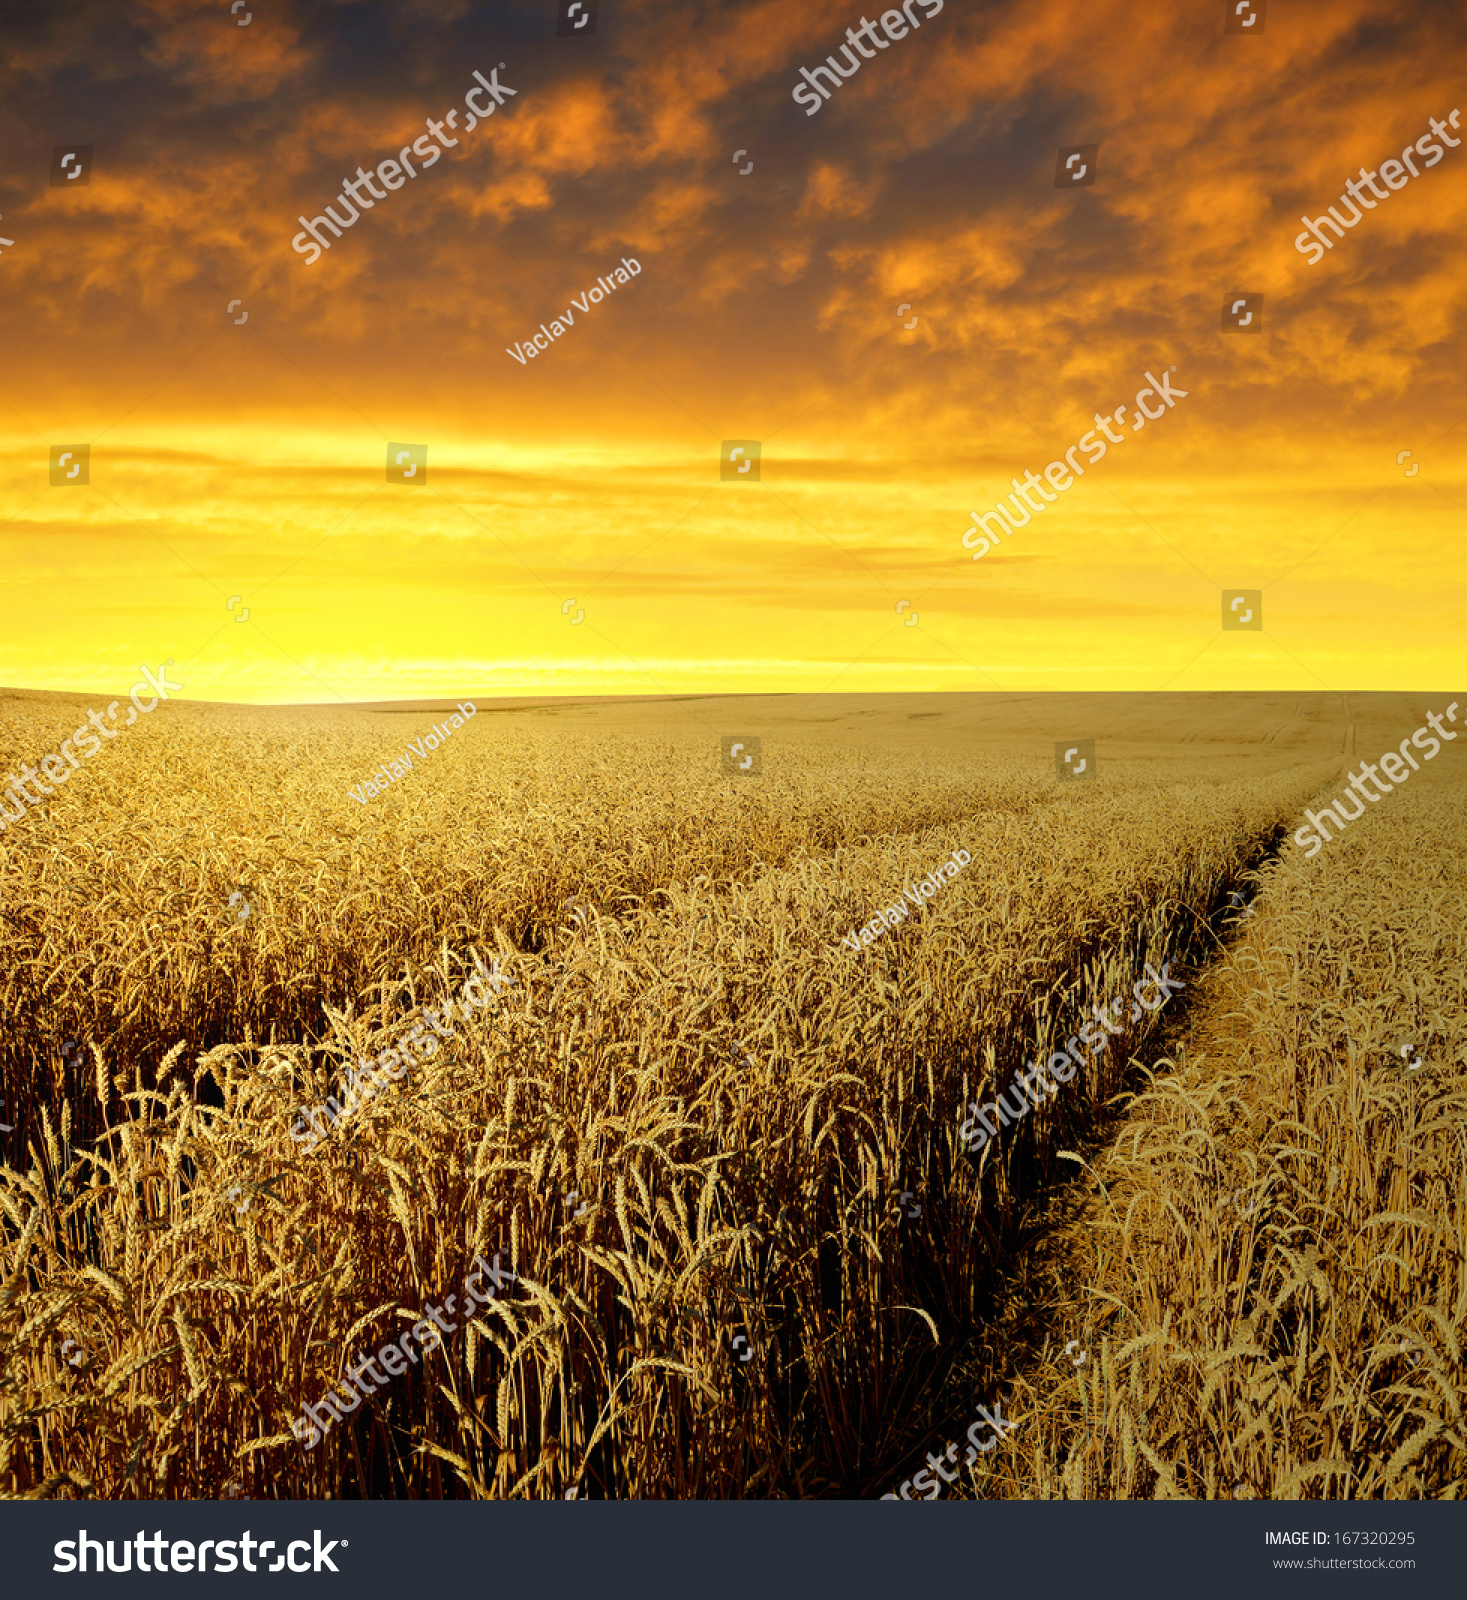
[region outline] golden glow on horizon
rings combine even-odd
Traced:
[[[1467,295],[1455,244],[1467,215],[1467,147],[1379,205],[1316,267],[1292,246],[1300,211],[1320,215],[1358,164],[1374,165],[1455,104],[1445,55],[1420,50],[1433,24],[1398,5],[1399,47],[1354,48],[1358,7],[1269,22],[1266,39],[1181,57],[1193,21],[1053,1],[977,19],[950,8],[814,117],[743,136],[755,169],[741,176],[723,128],[732,107],[779,102],[799,64],[822,58],[836,16],[758,4],[712,35],[671,7],[629,20],[621,48],[641,77],[526,54],[514,101],[422,181],[363,219],[313,268],[288,249],[293,217],[329,198],[331,183],[456,101],[465,53],[368,91],[330,79],[328,42],[193,44],[190,19],[153,7],[154,66],[199,103],[202,133],[188,146],[142,115],[128,145],[100,141],[91,185],[7,208],[6,384],[0,394],[0,684],[101,692],[149,658],[175,657],[189,699],[273,702],[523,694],[648,694],[910,689],[1403,689],[1451,681],[1461,659],[1463,464],[1455,335]],[[996,551],[975,564],[960,543],[969,524],[1160,371],[1189,394],[1106,456]],[[523,368],[506,353],[626,255],[644,268]],[[1093,135],[1101,143],[1096,187],[1055,193],[1054,146]],[[1222,634],[1218,595],[1232,586],[1264,589],[1264,633]],[[90,442],[89,486],[49,488],[48,446]],[[1220,332],[1223,297],[1236,288],[1265,297],[1261,336]],[[719,482],[723,438],[762,440],[760,482]],[[386,482],[387,442],[428,443],[426,485]],[[1049,102],[1076,106],[1064,126],[1030,126]]]

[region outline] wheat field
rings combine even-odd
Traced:
[[[437,713],[163,706],[72,785],[0,835],[4,1122],[0,1145],[0,1492],[11,1497],[802,1497],[886,1494],[996,1394],[1022,1423],[1011,1442],[965,1469],[950,1492],[986,1496],[1455,1496],[1462,1485],[1463,1107],[1461,792],[1447,763],[1374,824],[1306,863],[1286,838],[1356,744],[1420,719],[1408,696],[969,696],[521,706],[489,703],[420,770],[363,806],[348,791]],[[1112,1051],[977,1157],[958,1138],[965,1110],[1150,964],[1186,974],[1186,999],[1124,1026]],[[401,1334],[496,1253],[515,1282],[308,1450],[291,1427],[359,1355]],[[298,1116],[344,1093],[345,1073],[486,969],[506,983],[401,1078],[304,1146]],[[0,759],[32,762],[77,720],[67,696],[0,699]],[[956,849],[972,861],[908,920],[856,952],[840,941]],[[1097,781],[1059,784],[1051,744],[1079,727],[1101,734]],[[763,736],[763,771],[726,777],[717,738],[743,727]],[[1417,1035],[1430,1064],[1408,1077],[1381,1050]]]

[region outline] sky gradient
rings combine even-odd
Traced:
[[[975,690],[1419,690],[1451,685],[1462,657],[1466,280],[1467,142],[1379,203],[1314,266],[1293,241],[1345,188],[1467,103],[1453,79],[1467,27],[1451,5],[1273,2],[1259,36],[1224,35],[1224,0],[1154,9],[1108,0],[946,5],[870,60],[812,117],[791,92],[867,16],[853,4],[601,4],[594,37],[557,38],[555,4],[256,4],[253,8],[125,0],[121,4],[11,5],[0,28],[0,338],[0,684],[112,693],[166,657],[194,700],[341,702],[459,695]],[[1166,370],[1187,397],[1114,449],[996,552],[975,563],[960,542],[969,522]],[[375,205],[314,265],[290,241],[353,175],[408,146],[456,106],[460,144]],[[643,269],[523,367],[509,353],[626,258]],[[470,133],[461,124],[475,68],[517,92]],[[719,481],[724,439],[761,440],[760,482]],[[1223,632],[1222,593],[1263,590],[1263,632]],[[70,140],[95,147],[86,185],[51,187],[53,151]],[[1055,188],[1059,149],[1097,143],[1094,186]],[[388,444],[427,444],[426,483],[387,482]],[[50,450],[89,444],[87,486],[50,487]],[[1222,306],[1238,294],[1262,295],[1261,331],[1223,332]]]

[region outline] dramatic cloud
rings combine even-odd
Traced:
[[[0,683],[92,691],[171,653],[194,696],[295,699],[524,691],[1088,687],[1411,687],[1451,677],[1464,586],[1451,560],[1464,510],[1459,356],[1467,288],[1454,260],[1467,211],[1467,140],[1364,216],[1315,266],[1293,243],[1303,224],[1453,111],[1464,26],[1452,6],[1338,0],[1273,8],[1262,36],[1223,35],[1224,1],[1162,11],[1115,0],[946,5],[868,60],[810,117],[791,92],[871,16],[847,5],[603,4],[593,37],[556,38],[551,6],[304,4],[230,8],[166,0],[48,6],[32,0],[8,10],[0,103],[4,375],[0,388]],[[968,523],[1170,367],[1189,399],[1126,443],[981,563],[961,547]],[[290,241],[352,182],[425,137],[443,142],[311,263]],[[644,269],[523,365],[508,354],[626,258]],[[1265,632],[1221,634],[1221,588],[1263,588]],[[50,187],[52,148],[70,139],[95,150],[87,183]],[[762,441],[759,481],[719,482],[723,439]],[[51,488],[48,451],[90,443],[90,485]],[[388,445],[427,444],[425,481],[388,483]],[[1095,145],[1093,182],[1057,189],[1061,150]],[[516,91],[469,129],[477,72]],[[1224,331],[1224,307],[1241,294],[1262,306],[1250,326]]]

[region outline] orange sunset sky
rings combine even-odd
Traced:
[[[14,0],[0,19],[0,521],[0,684],[114,694],[167,657],[187,699],[326,703],[449,695],[932,690],[1449,688],[1462,660],[1467,142],[1381,201],[1315,266],[1293,245],[1302,223],[1466,102],[1467,21],[1459,5],[1404,0],[1256,0],[1261,33],[1224,34],[1227,0],[1023,0],[945,5],[872,56],[811,116],[791,91],[882,3],[600,3],[594,34],[557,37],[555,0],[528,5],[142,0],[53,5]],[[960,541],[970,521],[1167,369],[1187,397],[1119,445],[993,554],[975,563]],[[409,146],[456,107],[459,144],[376,203],[313,265],[290,242],[354,174]],[[627,257],[642,270],[523,367],[510,353]],[[1264,631],[1222,631],[1223,590],[1262,590]],[[463,126],[475,68],[517,92],[471,132]],[[721,441],[760,440],[760,481],[719,481]],[[1094,144],[1094,186],[1055,188],[1060,148]],[[387,482],[388,445],[427,444],[426,482]],[[89,483],[51,487],[50,453],[89,445]],[[52,185],[56,151],[92,145],[86,184]],[[1223,304],[1261,295],[1260,331],[1222,331]]]

